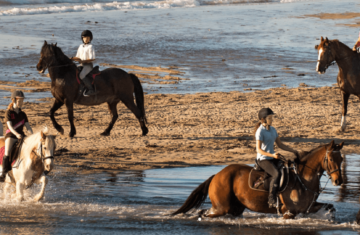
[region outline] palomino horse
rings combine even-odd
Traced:
[[[342,117],[340,131],[344,131],[346,126],[346,116],[347,112],[348,100],[351,94],[357,95],[360,99],[360,55],[353,51],[347,46],[341,42],[337,40],[328,40],[328,38],[324,39],[322,36],[320,44],[315,46],[318,51],[318,60],[316,70],[319,74],[324,74],[326,70],[334,61],[338,64],[339,70],[337,78],[337,82],[339,87],[341,91],[343,107],[342,110]]]
[[[55,136],[51,135],[47,135],[47,127],[45,130],[31,135],[27,137],[24,137],[23,143],[20,148],[17,163],[14,164],[18,165],[8,173],[5,180],[4,191],[4,198],[5,200],[10,184],[15,185],[16,189],[16,200],[22,201],[24,197],[24,193],[23,192],[25,187],[30,187],[33,183],[42,184],[41,191],[34,197],[34,201],[38,201],[42,199],[44,195],[46,185],[48,181],[43,173],[48,174],[53,169],[54,163],[54,152],[56,147],[55,140]],[[3,136],[0,140],[0,147],[4,147],[4,139]]]
[[[246,208],[255,212],[270,213],[277,213],[277,208],[269,208],[268,203],[268,192],[258,191],[251,189],[248,184],[250,171],[252,167],[240,164],[236,164],[228,166],[218,173],[212,176],[207,180],[196,188],[187,199],[181,208],[174,212],[173,215],[187,212],[193,208],[198,208],[206,200],[208,193],[213,207],[205,213],[205,216],[214,217],[230,214],[237,216],[241,215]],[[342,178],[340,165],[343,160],[340,151],[343,146],[343,142],[339,145],[335,145],[333,140],[331,143],[316,148],[311,151],[301,158],[297,168],[299,178],[292,172],[290,176],[289,186],[279,195],[282,205],[280,211],[286,219],[294,218],[298,213],[315,213],[326,204],[315,202],[319,195],[320,185],[320,179],[325,170],[331,178],[333,185],[338,185],[342,184]],[[327,205],[328,210],[334,207],[331,205]]]
[[[73,103],[90,106],[97,105],[107,102],[112,118],[111,122],[101,135],[108,136],[118,117],[117,104],[121,101],[132,111],[139,121],[142,131],[142,135],[146,135],[149,129],[145,126],[146,121],[144,105],[144,96],[142,87],[138,78],[133,74],[129,74],[122,70],[117,68],[111,68],[103,70],[94,80],[94,84],[99,94],[87,97],[79,95],[79,84],[77,76],[77,67],[62,51],[57,45],[49,44],[45,41],[40,54],[40,59],[37,65],[37,70],[43,73],[47,68],[51,78],[51,93],[56,98],[50,111],[50,117],[56,130],[63,134],[64,130],[56,121],[54,115],[57,110],[65,104],[67,109],[71,129],[69,135],[71,138],[77,133],[73,121]],[[133,94],[135,93],[136,104],[135,106]]]

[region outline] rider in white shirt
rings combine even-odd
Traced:
[[[92,63],[95,59],[95,51],[93,46],[91,42],[93,38],[92,32],[88,30],[86,30],[82,32],[81,37],[83,42],[84,43],[79,46],[76,56],[71,58],[72,60],[80,62],[83,68],[79,75],[80,78],[83,82],[87,90],[84,94],[86,96],[94,95],[96,93],[92,84],[93,80],[92,77],[88,77],[86,76],[93,68],[93,63]]]

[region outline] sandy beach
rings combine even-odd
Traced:
[[[348,126],[345,132],[338,132],[341,115],[341,102],[338,87],[310,88],[303,83],[303,87],[295,88],[277,88],[265,90],[257,90],[249,92],[216,92],[178,95],[180,94],[153,94],[145,95],[145,105],[148,122],[149,133],[146,137],[142,137],[139,125],[133,114],[122,104],[118,105],[119,117],[109,138],[98,135],[107,127],[110,117],[106,104],[92,107],[75,105],[75,124],[77,128],[77,135],[72,139],[67,136],[69,126],[65,107],[61,108],[57,113],[56,117],[59,123],[64,126],[66,135],[57,137],[56,163],[64,166],[79,167],[91,170],[99,169],[108,170],[146,169],[155,168],[212,165],[224,165],[236,163],[252,164],[255,157],[255,142],[253,138],[253,132],[257,119],[257,111],[263,107],[271,107],[276,113],[274,124],[281,138],[285,143],[298,150],[309,150],[321,144],[327,143],[334,139],[338,143],[345,141],[344,154],[356,153],[360,152],[360,121],[357,117],[359,100],[354,97],[349,100]],[[53,98],[45,98],[42,103],[25,103],[25,110],[34,129],[38,130],[47,125],[56,134],[49,117],[49,112]],[[20,87],[32,87],[33,91],[49,89],[49,83],[29,82],[16,84]],[[279,151],[291,159],[293,154]],[[4,110],[0,110],[0,118],[4,117]]]

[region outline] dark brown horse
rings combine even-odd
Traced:
[[[320,44],[315,46],[318,51],[318,60],[316,70],[319,74],[324,74],[326,70],[334,61],[338,64],[339,70],[337,78],[337,82],[339,87],[341,91],[343,107],[342,110],[342,119],[341,124],[340,131],[344,131],[346,126],[346,116],[347,112],[348,100],[351,94],[358,96],[360,99],[360,55],[356,52],[350,49],[349,47],[337,40],[328,40],[328,38],[324,39],[322,36]]]
[[[218,173],[212,176],[207,180],[196,188],[181,207],[173,215],[187,212],[193,208],[198,208],[205,200],[208,194],[212,204],[212,208],[205,213],[205,216],[212,217],[217,217],[227,214],[231,214],[235,216],[241,215],[246,208],[252,211],[266,213],[277,213],[276,208],[269,208],[268,203],[268,192],[258,191],[254,190],[249,187],[249,175],[252,167],[240,164],[236,164],[228,166]],[[297,170],[300,181],[292,171],[290,174],[290,180],[287,188],[279,195],[282,205],[280,211],[285,219],[293,218],[300,213],[314,213],[326,205],[325,204],[316,202],[320,189],[320,178],[325,170],[331,178],[333,185],[342,185],[342,178],[340,165],[343,160],[340,151],[343,146],[343,142],[336,146],[332,140],[331,143],[316,148],[309,152],[301,158]],[[331,205],[327,205],[328,210],[334,207]]]
[[[37,65],[37,70],[43,72],[48,69],[51,79],[51,93],[56,98],[50,111],[50,117],[56,130],[64,135],[64,130],[56,121],[54,115],[57,110],[65,104],[67,109],[71,129],[69,135],[71,138],[77,133],[73,121],[73,103],[90,106],[97,105],[107,102],[112,118],[110,124],[101,135],[110,135],[110,132],[118,117],[117,104],[121,101],[132,111],[139,121],[142,131],[142,135],[148,134],[148,129],[145,124],[146,120],[145,114],[143,89],[139,80],[135,75],[129,74],[122,70],[117,68],[111,68],[101,71],[100,75],[97,75],[94,84],[98,93],[97,95],[86,97],[79,93],[79,84],[77,80],[77,67],[62,51],[56,44],[49,44],[45,41],[40,54],[40,59]],[[136,104],[135,106],[133,94],[135,93]]]

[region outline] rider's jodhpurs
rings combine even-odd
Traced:
[[[271,188],[270,194],[276,194],[279,186],[280,178],[281,175],[277,167],[278,163],[279,160],[275,159],[271,160],[262,160],[258,162],[259,166],[267,173],[270,175],[271,175],[272,178],[270,182],[270,190]]]

